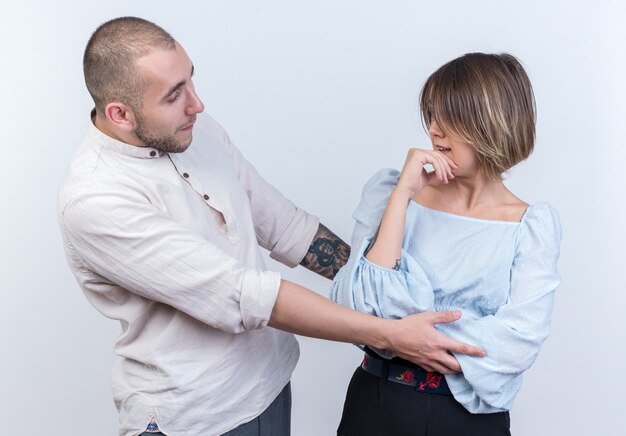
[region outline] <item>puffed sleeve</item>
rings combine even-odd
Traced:
[[[399,171],[390,169],[384,169],[375,174],[364,186],[361,200],[353,215],[356,222],[351,241],[352,251],[349,261],[339,272],[334,280],[330,297],[338,303],[356,310],[388,319],[396,319],[427,310],[433,310],[433,291],[425,273],[415,260],[403,250],[401,260],[400,271],[379,266],[367,260],[365,254],[378,228],[390,195],[396,184],[399,177]]]
[[[450,338],[483,347],[488,352],[485,358],[477,358],[455,353],[463,373],[445,376],[457,401],[472,413],[491,413],[510,410],[514,399],[521,386],[522,373],[532,365],[548,335],[555,291],[561,280],[557,268],[561,237],[561,227],[557,212],[548,204],[537,204],[529,209],[521,222],[516,242],[516,252],[510,272],[510,292],[507,302],[493,315],[473,319],[465,313],[460,320],[452,324],[440,324],[436,327]]]

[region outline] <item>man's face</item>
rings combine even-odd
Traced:
[[[191,143],[193,126],[196,118],[196,114],[204,110],[204,106],[196,94],[191,78],[193,74],[193,64],[182,47],[176,42],[176,48],[172,50],[156,50],[138,59],[136,63],[139,71],[149,83],[148,87],[143,96],[143,105],[141,109],[135,111],[135,128],[133,132],[139,145],[151,147],[170,153],[184,152]]]

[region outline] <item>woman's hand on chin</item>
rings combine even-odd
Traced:
[[[443,153],[439,151],[411,148],[408,152],[396,189],[405,190],[407,194],[411,197],[417,193],[434,180],[439,180],[444,183],[447,183],[454,178],[454,170],[459,167],[449,158]],[[424,167],[428,164],[432,165],[434,171],[428,173]]]

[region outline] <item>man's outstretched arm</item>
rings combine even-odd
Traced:
[[[399,356],[415,363],[430,371],[438,371],[446,374],[460,371],[459,362],[447,351],[477,356],[484,356],[484,351],[477,347],[462,343],[448,338],[436,330],[434,324],[453,322],[459,318],[460,312],[421,313],[398,320],[387,320],[355,311],[337,304],[299,285],[282,279],[268,325],[275,328],[301,335],[342,342],[365,344],[378,348],[391,350]]]
[[[315,235],[306,255],[300,263],[304,267],[322,276],[332,280],[335,276],[341,267],[345,265],[348,260],[350,253],[350,246],[320,222],[316,235]]]

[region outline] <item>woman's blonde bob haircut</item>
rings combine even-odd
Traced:
[[[420,108],[424,125],[428,131],[434,119],[445,134],[455,137],[472,145],[477,153],[480,167],[489,178],[501,179],[503,173],[530,155],[534,147],[536,112],[533,91],[527,75],[520,62],[510,54],[496,54],[470,53],[453,60],[442,66],[427,79],[420,96]]]

